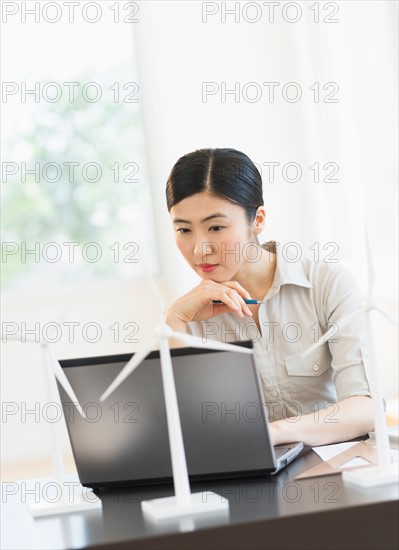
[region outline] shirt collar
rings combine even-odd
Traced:
[[[296,262],[290,261],[287,258],[287,254],[283,253],[282,247],[275,241],[269,241],[261,245],[264,249],[275,254],[276,254],[276,268],[272,288],[274,290],[273,294],[279,291],[281,286],[287,284],[292,284],[308,288],[312,288],[312,285],[305,273],[302,262],[300,257]]]

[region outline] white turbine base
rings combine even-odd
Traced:
[[[344,471],[342,473],[342,479],[345,483],[349,483],[355,485],[366,488],[371,487],[385,485],[394,483],[398,484],[399,479],[398,468],[398,463],[391,463],[386,466],[368,466],[357,469]]]
[[[56,514],[77,513],[88,511],[98,510],[102,508],[102,503],[98,496],[96,501],[89,501],[82,495],[74,496],[72,503],[65,499],[61,499],[56,502],[38,501],[40,502],[28,502],[27,507],[30,513],[34,517],[42,517]]]
[[[200,492],[190,494],[190,503],[187,505],[178,505],[176,496],[170,497],[165,497],[146,501],[142,501],[142,509],[143,513],[155,520],[159,520],[177,518],[185,516],[216,512],[227,512],[229,509],[229,501],[216,493],[208,492]]]

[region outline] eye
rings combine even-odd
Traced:
[[[213,226],[209,229],[211,230],[212,229],[218,229],[216,228],[222,229],[226,227],[223,226]],[[218,232],[220,231],[215,231]]]
[[[225,228],[225,226],[211,226],[208,231],[215,230],[217,230],[212,232],[220,232],[218,231]],[[179,228],[175,230],[179,233],[184,234],[190,231],[189,229],[185,228]]]

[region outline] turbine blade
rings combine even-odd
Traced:
[[[44,345],[43,348],[54,374],[59,382],[78,411],[82,418],[87,418],[72,387],[62,368],[60,364],[53,354],[48,345]]]
[[[393,316],[389,313],[379,307],[375,306],[371,309],[374,309],[384,316],[386,318],[392,323],[398,325],[399,325],[399,320],[398,318]]]
[[[202,338],[195,336],[171,330],[170,336],[190,346],[199,348],[212,349],[224,351],[231,351],[241,353],[245,353],[249,354],[253,353],[253,349],[240,346],[212,340],[207,340],[205,343]]]
[[[138,366],[140,365],[145,358],[152,351],[156,344],[156,340],[152,340],[149,344],[145,345],[142,349],[134,353],[132,357],[100,397],[100,403],[106,400],[134,370]]]

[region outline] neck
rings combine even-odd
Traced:
[[[276,268],[276,255],[259,246],[261,253],[258,260],[253,262],[247,261],[241,268],[234,278],[238,282],[248,291],[253,299],[260,300],[264,299],[273,282]]]

